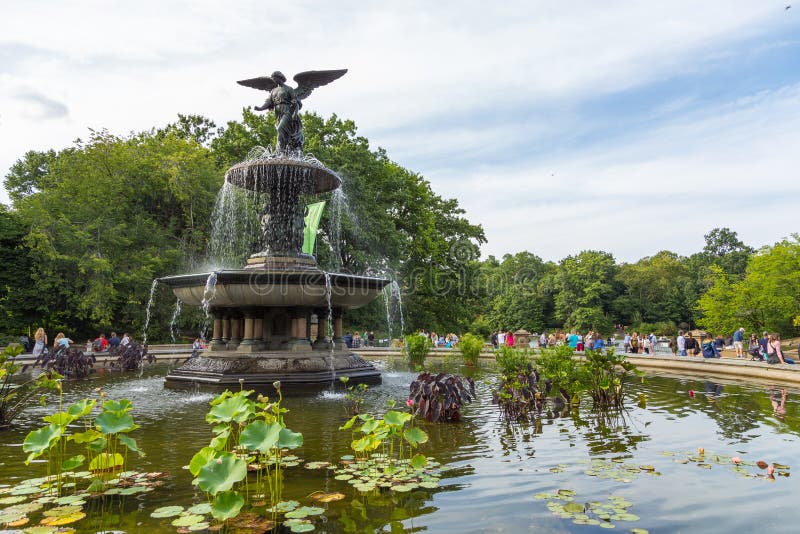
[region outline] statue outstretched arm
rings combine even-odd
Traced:
[[[274,108],[274,104],[271,98],[268,98],[262,106],[254,106],[254,109],[258,111],[263,111],[268,110]]]

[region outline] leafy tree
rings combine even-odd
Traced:
[[[599,251],[583,251],[576,256],[569,256],[561,261],[554,275],[555,303],[555,315],[558,320],[563,321],[565,327],[586,330],[592,329],[602,331],[609,331],[612,321],[609,312],[611,299],[615,295],[616,289],[614,283],[617,267],[611,254]]]
[[[710,289],[699,299],[698,308],[704,313],[699,322],[705,328],[714,332],[731,332],[742,326],[752,331],[770,330],[779,332],[784,335],[791,335],[796,331],[797,319],[800,314],[800,235],[794,233],[790,239],[786,239],[770,247],[765,247],[749,258],[743,279],[736,279],[717,266],[712,269]]]
[[[707,234],[704,237],[706,243],[702,253],[710,264],[717,265],[727,274],[736,276],[740,276],[744,275],[748,259],[754,250],[739,240],[736,232],[726,228],[714,228]]]

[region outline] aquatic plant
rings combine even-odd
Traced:
[[[57,411],[44,417],[45,426],[28,433],[22,445],[23,451],[27,453],[26,465],[43,455],[47,456],[46,468],[48,477],[54,480],[52,488],[57,495],[61,495],[66,475],[86,464],[91,477],[87,492],[101,492],[107,489],[107,482],[114,477],[115,472],[124,470],[129,451],[145,455],[138,447],[136,440],[127,434],[138,428],[130,413],[133,407],[129,400],[106,400],[104,393],[100,392],[100,414],[92,416],[98,400],[83,399],[62,410],[61,398]],[[84,454],[68,454],[68,447],[70,443],[83,447]],[[82,428],[82,432],[75,432],[75,428]]]
[[[368,413],[354,416],[341,426],[339,430],[350,430],[353,437],[350,445],[355,455],[342,457],[342,466],[335,471],[337,480],[346,481],[362,492],[370,492],[379,488],[387,489],[398,492],[405,492],[420,487],[438,487],[438,463],[415,451],[422,444],[428,442],[428,434],[418,427],[414,426],[415,417],[413,413],[390,409],[380,418]],[[390,408],[394,407],[394,401],[390,401]],[[411,409],[412,405],[410,400],[407,404]]]
[[[33,397],[47,389],[55,389],[59,386],[56,380],[62,376],[54,372],[43,373],[35,378],[26,380],[12,381],[12,377],[23,367],[15,362],[16,358],[24,351],[19,344],[9,344],[0,355],[0,429],[7,428],[22,410],[29,405]]]
[[[406,337],[403,348],[403,352],[409,364],[416,366],[422,366],[428,354],[433,347],[432,343],[428,337],[424,335],[413,334]]]
[[[341,383],[345,386],[346,390],[344,397],[348,402],[346,409],[348,415],[355,415],[359,413],[364,402],[366,393],[368,389],[368,385],[364,383],[356,384],[348,387],[349,377],[343,375],[340,379]]]
[[[565,403],[577,403],[582,392],[587,389],[585,370],[582,363],[575,355],[575,350],[566,344],[542,349],[536,361],[537,366],[542,377],[549,382],[547,394],[552,389],[556,389]]]
[[[242,390],[236,393],[227,390],[210,401],[211,408],[206,416],[206,421],[213,426],[212,430],[214,435],[209,445],[201,449],[190,459],[189,470],[196,477],[193,483],[209,495],[211,505],[210,514],[217,520],[224,521],[237,517],[248,502],[268,497],[271,511],[274,515],[280,511],[276,507],[281,501],[283,477],[282,468],[290,463],[289,456],[285,456],[286,451],[300,447],[303,443],[303,435],[287,429],[282,415],[288,411],[281,407],[282,397],[279,381],[274,386],[278,393],[278,399],[271,403],[267,397],[259,395],[253,401],[254,390]],[[255,471],[255,481],[251,487],[247,471]],[[292,465],[298,465],[297,457],[292,457]]]
[[[505,377],[513,376],[527,369],[532,361],[530,353],[527,349],[518,349],[506,346],[501,346],[495,354],[495,360],[501,375]]]
[[[97,358],[91,354],[86,354],[81,350],[75,347],[68,348],[60,345],[55,351],[43,353],[40,359],[35,362],[34,366],[40,363],[43,369],[47,371],[54,371],[65,377],[79,379],[84,378],[90,374],[93,370],[93,365]]]
[[[423,372],[410,384],[409,405],[415,415],[419,416],[430,422],[444,422],[461,420],[460,408],[475,399],[475,387],[473,379],[442,373],[434,375],[428,372]],[[463,385],[466,380],[467,386]]]
[[[148,353],[147,345],[141,346],[132,342],[125,346],[120,345],[109,349],[109,356],[116,358],[116,362],[112,363],[113,367],[125,371],[130,371],[139,369],[142,365],[145,358],[149,364],[155,362],[155,357]]]
[[[459,340],[457,347],[463,358],[465,365],[471,366],[475,366],[477,365],[480,353],[484,345],[484,339],[471,333],[466,333]]]
[[[622,407],[624,399],[624,389],[626,378],[631,375],[641,377],[645,374],[634,365],[626,360],[626,354],[616,354],[612,348],[605,352],[599,351],[586,351],[581,375],[581,387],[589,393],[593,400],[595,407],[603,408],[613,406]]]

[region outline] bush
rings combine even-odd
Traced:
[[[462,355],[465,364],[471,366],[477,365],[478,359],[481,351],[484,345],[484,340],[480,337],[474,334],[466,333],[460,339],[457,347]]]
[[[531,359],[527,350],[517,349],[502,345],[496,354],[496,362],[499,367],[503,377],[509,377],[516,376],[517,374],[526,372],[531,363]]]
[[[407,360],[411,365],[418,366],[423,366],[425,359],[432,348],[432,343],[428,337],[414,334],[406,337],[403,350]]]
[[[567,345],[556,345],[542,350],[537,362],[543,378],[550,381],[567,403],[578,398],[579,393],[585,389],[583,375],[583,368],[580,362],[574,357],[576,351]]]

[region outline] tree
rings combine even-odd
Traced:
[[[725,273],[735,276],[740,276],[744,275],[748,259],[754,250],[739,240],[736,232],[726,228],[715,228],[703,236],[706,243],[702,252],[709,264],[718,265]]]
[[[609,313],[611,301],[617,292],[614,282],[617,267],[611,254],[599,251],[583,251],[576,256],[569,256],[560,262],[553,278],[555,294],[555,318],[563,322],[565,327],[586,330],[608,331],[612,323]]]
[[[719,266],[713,267],[709,289],[699,300],[698,306],[703,315],[699,323],[709,331],[729,333],[742,326],[756,332],[763,330],[775,331],[787,336],[795,333],[800,313],[800,235],[794,233],[790,239],[786,239],[770,247],[765,247],[748,259],[744,279],[733,278]]]

